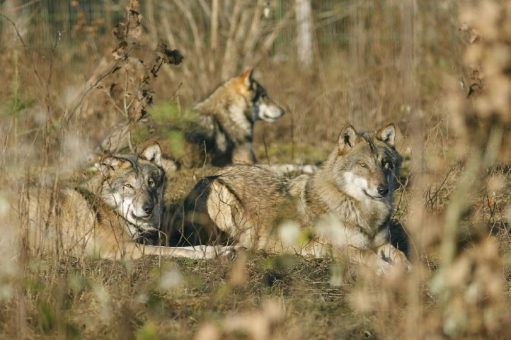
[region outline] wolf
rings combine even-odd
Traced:
[[[258,121],[274,122],[284,115],[284,110],[269,97],[267,91],[254,77],[252,68],[248,68],[239,75],[229,79],[220,85],[205,99],[194,106],[193,110],[187,116],[175,122],[167,121],[161,117],[156,117],[152,119],[145,119],[134,125],[123,123],[114,129],[100,144],[96,150],[96,154],[108,154],[127,149],[130,144],[130,138],[141,144],[152,139],[157,140],[162,146],[166,159],[175,159],[179,165],[187,168],[203,166],[205,164],[221,167],[232,163],[252,164],[256,162],[252,145],[254,130],[254,124]],[[172,147],[165,138],[171,132],[176,134],[184,145],[184,152],[173,152]]]
[[[170,225],[169,240],[178,244],[237,244],[243,247],[278,253],[295,253],[303,255],[321,257],[331,253],[346,256],[352,262],[368,265],[381,274],[394,266],[409,268],[409,262],[404,254],[389,243],[389,231],[393,194],[397,186],[401,157],[395,148],[395,126],[391,124],[374,132],[358,132],[351,124],[344,128],[339,136],[337,145],[326,160],[315,173],[302,175],[289,179],[264,167],[240,165],[224,168],[214,175],[201,179],[187,196]],[[301,235],[307,235],[308,241],[288,244],[279,238],[279,224],[290,219],[299,222]]]
[[[203,133],[189,133],[187,139],[202,148],[202,154],[207,155],[212,165],[221,167],[230,164],[236,163],[253,164],[256,160],[252,145],[254,129],[254,124],[260,120],[272,123],[284,115],[284,110],[271,99],[265,89],[253,76],[253,69],[249,68],[240,75],[225,82],[212,92],[207,98],[196,105],[193,109],[200,114],[200,124],[203,129]]]
[[[164,213],[162,199],[165,183],[165,174],[161,166],[161,150],[158,144],[148,146],[139,154],[118,154],[107,157],[97,164],[97,170],[89,179],[75,187],[57,186],[53,188],[33,187],[22,193],[22,209],[19,214],[23,225],[26,229],[22,235],[26,235],[24,241],[29,249],[35,252],[51,252],[76,256],[88,255],[114,259],[125,258],[138,258],[145,254],[198,258],[209,258],[229,253],[230,249],[225,247],[218,251],[217,247],[204,246],[173,249],[173,248],[144,245],[144,239],[158,230],[159,224]]]

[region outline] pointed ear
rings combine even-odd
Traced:
[[[395,146],[396,129],[393,123],[392,123],[381,129],[379,129],[376,133],[376,138],[386,143],[391,146]]]
[[[251,67],[249,67],[245,69],[240,76],[240,77],[248,88],[251,84],[253,80],[253,75],[254,69]]]
[[[103,176],[107,176],[107,177],[115,171],[119,169],[127,169],[132,166],[130,162],[129,161],[124,159],[111,156],[103,159],[100,162],[95,164],[95,168],[99,170],[103,175]]]
[[[339,152],[341,153],[349,150],[355,146],[359,141],[359,137],[356,131],[352,125],[349,125],[344,128],[339,136],[338,143]]]
[[[158,166],[161,166],[162,163],[161,158],[162,160],[161,149],[159,145],[160,144],[155,143],[148,146],[140,153],[140,157],[146,160],[150,161],[154,163]]]

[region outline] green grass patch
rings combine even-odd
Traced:
[[[186,128],[190,122],[196,121],[198,114],[192,110],[182,108],[176,102],[168,101],[154,104],[149,111],[151,116],[155,122],[164,126],[171,126],[174,128]]]
[[[8,99],[4,104],[0,106],[0,116],[15,116],[24,110],[34,105],[34,101],[26,99],[19,95],[13,94]]]

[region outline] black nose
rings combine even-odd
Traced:
[[[144,212],[148,214],[151,214],[154,208],[154,204],[150,203],[151,202],[146,202],[143,207]]]
[[[388,192],[389,191],[387,186],[379,185],[377,188],[378,193],[383,196],[385,196]]]

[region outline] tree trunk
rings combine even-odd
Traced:
[[[310,69],[313,60],[312,45],[313,24],[311,2],[310,0],[295,0],[295,9],[297,25],[297,56],[299,61],[306,69]]]

